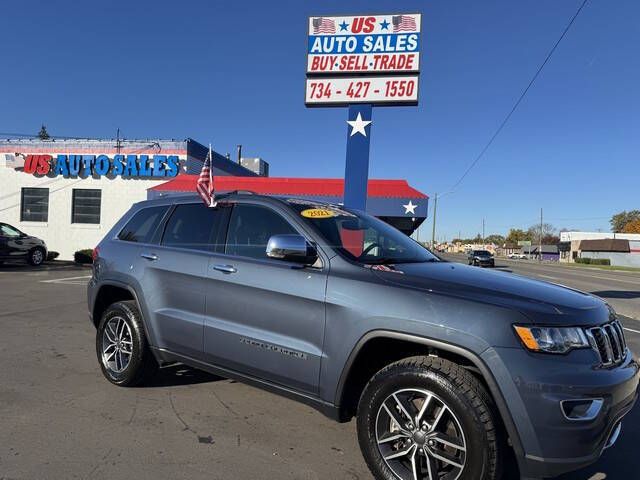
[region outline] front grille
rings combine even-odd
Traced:
[[[606,367],[614,366],[622,363],[626,356],[627,349],[623,329],[619,321],[615,320],[614,321],[599,327],[589,328],[585,332],[593,350],[599,355],[601,366]]]

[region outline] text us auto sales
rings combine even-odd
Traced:
[[[114,155],[113,160],[106,155],[61,155],[54,157],[50,155],[26,155],[23,169],[25,173],[43,176],[61,176],[65,177],[100,176],[106,175],[128,177],[175,177],[179,172],[179,156],[153,155],[151,160],[148,155]]]
[[[420,33],[414,32],[412,33],[357,35],[324,35],[310,36],[308,41],[309,65],[309,72],[342,71],[353,71],[418,70],[418,64]]]

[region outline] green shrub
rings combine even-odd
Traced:
[[[594,265],[603,265],[607,266],[611,265],[610,259],[591,259],[591,264]]]
[[[92,264],[93,260],[92,256],[93,250],[91,249],[85,249],[77,251],[74,254],[74,261],[79,264]]]
[[[576,263],[585,264],[590,264],[592,259],[590,258],[576,258],[575,261]]]

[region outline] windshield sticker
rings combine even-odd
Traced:
[[[300,212],[303,217],[317,219],[330,218],[335,216],[335,212],[331,210],[327,209],[314,208],[312,209],[307,209]]]

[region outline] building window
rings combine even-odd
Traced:
[[[97,189],[73,189],[72,210],[72,223],[87,224],[100,224],[101,204],[101,190]]]
[[[21,221],[26,222],[48,222],[49,193],[49,188],[22,188],[21,193]]]

